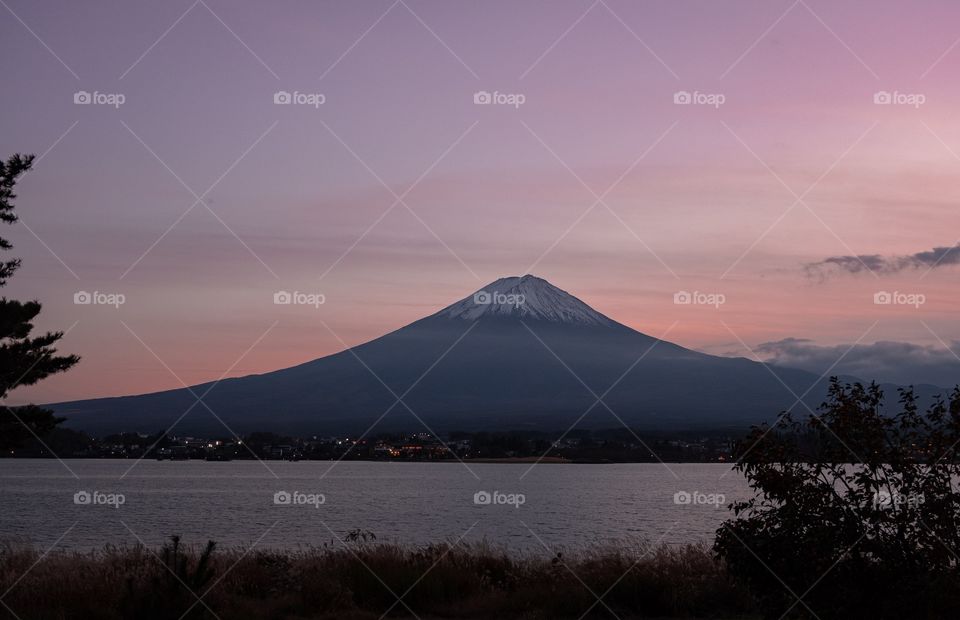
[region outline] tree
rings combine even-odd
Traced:
[[[757,427],[736,447],[737,465],[754,491],[754,498],[732,504],[735,517],[718,529],[715,550],[736,578],[746,583],[771,617],[865,618],[951,617],[960,603],[960,492],[960,389],[955,388],[946,403],[939,397],[923,412],[913,389],[900,389],[900,412],[884,416],[883,393],[877,385],[843,384],[832,377],[827,401],[820,408],[821,413],[796,422],[788,412],[772,427]]]
[[[65,371],[77,363],[80,358],[74,355],[58,356],[53,345],[62,338],[64,332],[50,332],[32,338],[33,322],[41,310],[41,304],[37,301],[22,302],[0,297],[0,401],[4,402],[11,391],[19,386],[32,385],[53,374]],[[37,406],[11,407],[4,404],[0,410],[0,450],[11,450],[29,438],[46,434],[62,421],[49,410]],[[13,203],[16,196],[13,190],[19,177],[31,168],[35,157],[15,154],[6,161],[0,160],[0,221],[11,225],[17,221]],[[20,265],[20,260],[15,258],[0,263],[0,287],[4,286]],[[12,244],[0,236],[0,250],[11,250]]]

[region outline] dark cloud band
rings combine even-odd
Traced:
[[[830,257],[822,261],[806,264],[805,269],[808,275],[824,277],[836,273],[847,273],[854,274],[869,271],[879,274],[892,274],[911,269],[931,269],[944,266],[960,264],[960,245],[945,247],[936,247],[931,250],[902,256],[862,255],[847,255]]]
[[[960,354],[960,341],[949,342],[949,348],[935,345],[929,346],[905,342],[880,341],[870,344],[821,346],[808,339],[787,338],[779,341],[762,343],[754,349],[761,359],[773,365],[799,368],[819,374],[826,372],[837,375],[852,375],[867,381],[873,380],[903,384],[918,384],[927,383],[944,387],[952,387],[960,382],[960,361],[955,354]]]

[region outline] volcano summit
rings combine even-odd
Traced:
[[[813,407],[824,398],[825,381],[806,371],[767,367],[753,360],[707,355],[649,336],[615,321],[543,279],[526,275],[502,278],[434,314],[364,344],[290,368],[157,393],[61,403],[51,407],[67,419],[67,426],[95,433],[126,431],[154,432],[174,426],[178,433],[224,432],[224,423],[236,434],[262,429],[288,433],[360,433],[376,423],[377,430],[415,429],[425,424],[433,431],[515,429],[607,428],[624,424],[644,429],[716,428],[756,423],[776,417],[783,410],[797,406],[797,395],[808,393],[807,405]]]

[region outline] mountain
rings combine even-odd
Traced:
[[[207,394],[200,405],[188,389],[54,404],[49,407],[68,419],[66,425],[96,434],[123,431],[155,432],[174,425],[177,433],[200,434],[263,430],[301,434],[361,433],[375,423],[377,430],[430,430],[565,429],[576,423],[583,428],[612,428],[624,423],[636,428],[659,429],[739,427],[775,418],[784,409],[796,406],[796,395],[807,393],[806,404],[813,409],[824,399],[826,382],[808,371],[767,367],[749,359],[719,357],[697,352],[642,333],[617,322],[539,277],[505,277],[436,313],[362,345],[287,369],[193,386],[195,395]]]

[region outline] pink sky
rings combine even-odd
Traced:
[[[39,329],[71,329],[60,349],[85,358],[73,371],[12,395],[12,401],[50,401],[150,391],[290,366],[364,342],[442,308],[501,276],[533,272],[642,332],[667,339],[709,353],[749,355],[748,346],[795,336],[825,345],[892,340],[937,346],[957,340],[958,267],[811,279],[803,265],[839,255],[905,255],[956,244],[960,129],[955,113],[960,96],[959,7],[940,2],[623,2],[274,2],[73,3],[8,0],[0,12],[0,50],[13,64],[5,78],[6,103],[0,123],[4,151],[46,153],[20,186],[17,206],[25,224],[3,229],[24,264],[3,294],[44,302]],[[323,293],[321,308],[273,305],[280,289]],[[681,290],[724,294],[723,307],[676,306],[672,295]],[[923,307],[874,305],[877,291],[923,293]],[[72,303],[79,290],[124,294],[121,308]],[[78,91],[124,94],[123,106],[74,105],[73,94]],[[323,106],[274,105],[279,90],[324,94]],[[473,104],[480,90],[524,95],[522,107]],[[676,91],[724,95],[721,107],[674,104]],[[925,97],[921,106],[874,104],[878,90]],[[185,213],[211,185],[206,202]]]

